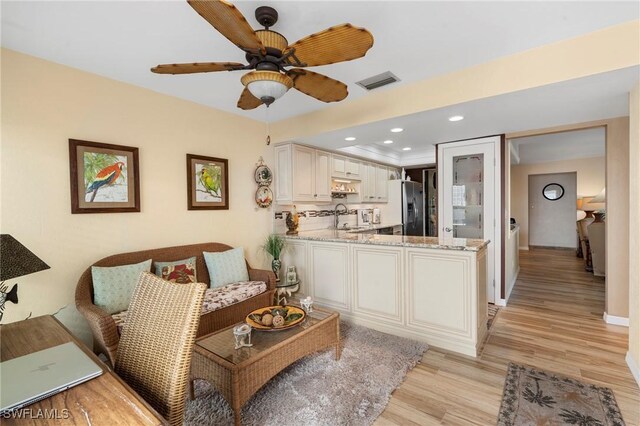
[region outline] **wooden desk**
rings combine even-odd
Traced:
[[[23,409],[23,414],[29,414],[36,417],[40,412],[40,418],[4,418],[0,420],[1,425],[26,424],[49,425],[74,424],[109,425],[154,425],[167,424],[165,420],[94,354],[80,342],[55,318],[49,315],[34,318],[0,326],[0,360],[4,361],[71,341],[73,341],[104,370],[102,375]],[[56,413],[58,418],[42,418]]]

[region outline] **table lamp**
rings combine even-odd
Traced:
[[[9,301],[15,304],[18,304],[17,284],[14,284],[11,290],[7,291],[8,287],[4,282],[8,280],[51,268],[44,262],[9,234],[0,234],[0,321],[2,320],[5,302]]]
[[[592,198],[588,204],[589,208],[594,211],[595,222],[602,222],[603,220],[606,207],[606,188],[603,188],[599,194]]]

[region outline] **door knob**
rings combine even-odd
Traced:
[[[451,228],[447,227],[446,227],[443,229],[447,232],[451,232],[452,230]]]

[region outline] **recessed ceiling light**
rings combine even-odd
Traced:
[[[464,117],[460,115],[456,115],[454,116],[450,116],[448,120],[452,122],[460,121],[464,119]]]
[[[345,141],[353,141],[357,139],[354,137],[347,137],[346,136]]]
[[[392,128],[390,131],[394,133],[398,133],[403,131],[405,129],[401,128]]]
[[[386,140],[382,142],[385,144],[392,144],[393,142],[393,140]]]
[[[413,148],[409,147],[405,147],[401,149],[404,151],[409,151]]]

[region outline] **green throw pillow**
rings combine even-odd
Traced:
[[[141,272],[149,272],[151,267],[152,260],[150,259],[137,264],[133,264],[111,267],[98,267],[94,266],[91,268],[93,284],[94,300],[95,305],[104,309],[107,313],[112,314],[127,310],[130,302],[131,297],[136,286]]]
[[[237,248],[221,252],[203,252],[203,254],[210,278],[210,288],[226,286],[225,285],[241,281],[248,281],[249,278],[242,248]]]
[[[194,268],[194,273],[195,275],[196,256],[190,258],[176,261],[160,262],[156,261],[154,265],[155,265],[155,275],[162,277],[162,271],[164,267],[169,266],[173,266],[187,264],[192,264]]]

